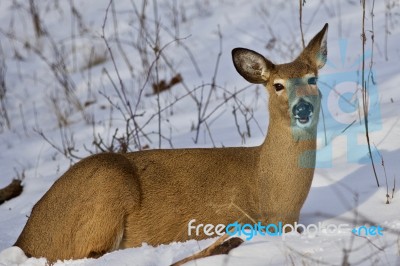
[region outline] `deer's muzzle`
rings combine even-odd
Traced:
[[[297,104],[293,106],[292,112],[296,120],[296,124],[301,127],[305,127],[312,123],[311,122],[311,121],[314,109],[312,104],[302,99],[300,99],[300,100]]]

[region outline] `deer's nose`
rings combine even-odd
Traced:
[[[292,112],[295,118],[301,120],[308,119],[313,112],[313,105],[310,103],[305,101],[305,100],[302,99],[293,107]]]

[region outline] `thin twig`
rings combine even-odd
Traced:
[[[370,159],[376,181],[378,187],[380,186],[379,183],[376,171],[372,154],[370,140],[369,136],[368,111],[368,101],[367,97],[368,95],[367,88],[367,84],[365,80],[365,46],[366,42],[365,25],[365,0],[361,0],[362,2],[363,15],[362,16],[362,70],[362,82],[361,82],[363,87],[362,94],[364,119],[364,123],[366,132],[365,132]]]
[[[299,0],[299,20],[301,36],[303,49],[305,48],[305,43],[303,31],[302,20],[302,10],[304,3],[305,5],[305,0]]]

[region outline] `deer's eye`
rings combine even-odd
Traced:
[[[273,85],[275,89],[277,92],[283,90],[284,88],[284,86],[280,83],[276,83]]]
[[[317,83],[317,77],[312,77],[308,79],[308,84],[311,85],[316,85]]]

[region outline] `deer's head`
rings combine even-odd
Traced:
[[[282,64],[274,64],[259,53],[245,48],[236,48],[232,50],[232,55],[235,68],[247,81],[257,84],[264,84],[269,94],[270,126],[272,126],[276,123],[282,123],[282,121],[292,129],[293,136],[299,139],[306,139],[315,138],[319,114],[321,99],[321,95],[317,86],[318,70],[325,65],[327,58],[327,34],[328,24],[325,24],[322,30],[314,37],[303,51],[293,62]]]

